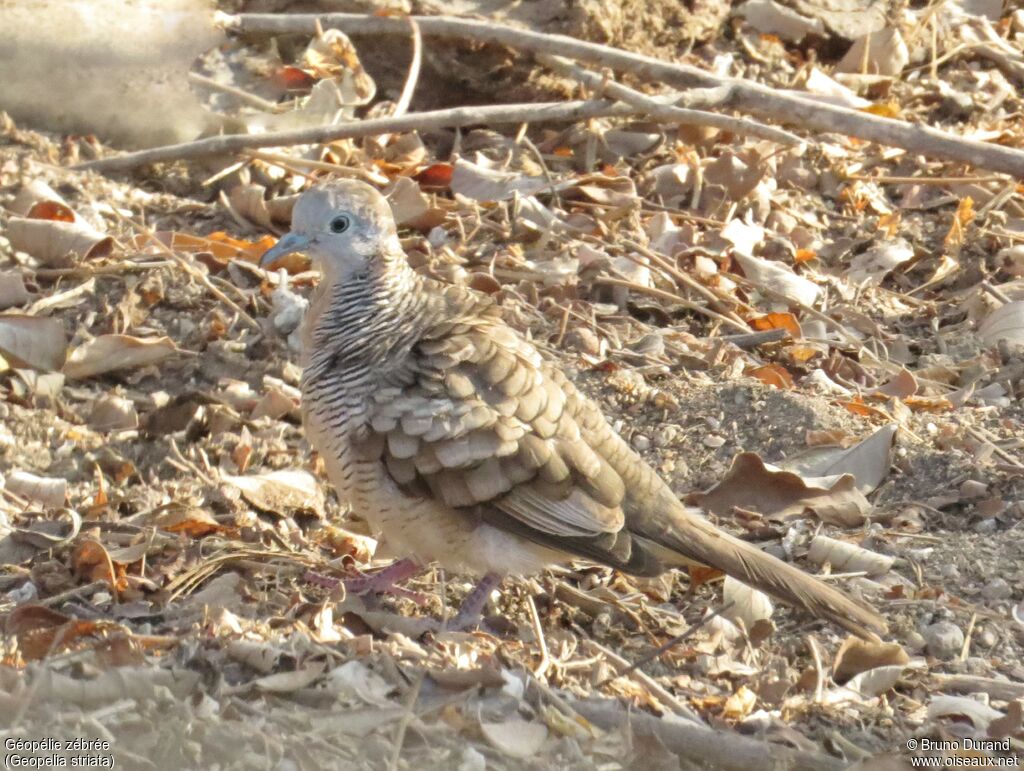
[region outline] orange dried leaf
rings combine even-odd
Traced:
[[[782,389],[792,389],[794,386],[794,381],[792,375],[783,367],[775,362],[764,365],[747,370],[745,374],[756,378],[770,386]]]
[[[557,146],[552,152],[552,154],[558,157],[569,158],[573,157],[574,153],[571,147],[565,146]]]
[[[695,588],[724,576],[724,572],[717,569],[700,565],[690,565],[688,568],[691,584]]]
[[[953,409],[952,403],[944,397],[910,396],[903,400],[906,405],[913,411],[921,412],[936,413],[949,411]]]
[[[284,66],[275,73],[274,79],[278,85],[288,90],[308,90],[317,82],[314,76],[302,69],[292,66]]]
[[[819,349],[812,346],[800,345],[793,345],[785,348],[783,352],[794,364],[805,364],[816,356],[822,353]]]
[[[448,163],[437,163],[431,165],[419,172],[416,176],[417,181],[424,186],[434,188],[445,188],[449,186],[451,182],[453,171],[453,166]]]
[[[179,533],[198,538],[223,529],[221,525],[209,514],[201,509],[176,507],[160,513],[151,524],[168,532]]]
[[[883,214],[879,216],[877,225],[879,230],[883,232],[887,238],[891,239],[896,236],[901,220],[899,211],[888,214]]]
[[[843,407],[853,414],[866,417],[879,417],[887,420],[890,416],[884,411],[866,404],[859,395],[850,400],[837,400],[836,404]]]
[[[25,661],[35,661],[71,648],[74,642],[84,636],[97,634],[117,626],[109,623],[78,620],[40,605],[23,605],[16,608],[9,614],[6,625],[6,633],[17,640],[18,652]]]
[[[945,246],[950,249],[957,249],[963,244],[967,228],[974,219],[975,215],[973,204],[973,199],[969,196],[965,196],[959,203],[949,230],[946,235],[944,241]]]
[[[799,338],[801,334],[800,326],[794,314],[787,312],[773,312],[757,318],[750,320],[750,324],[755,330],[762,331],[777,329],[785,329],[795,338]]]
[[[891,101],[886,103],[873,104],[863,108],[859,111],[866,113],[882,117],[894,119],[900,118],[901,110],[899,106],[896,102]]]
[[[113,588],[117,582],[113,564],[105,547],[97,541],[90,539],[83,539],[78,542],[72,556],[72,568],[77,574],[87,578],[91,581],[107,580]]]
[[[44,200],[33,204],[26,216],[33,219],[40,219],[56,221],[71,222],[75,222],[75,216],[72,210],[65,204],[55,201]]]
[[[797,263],[805,263],[817,259],[817,253],[813,249],[802,248],[797,250],[794,259]]]

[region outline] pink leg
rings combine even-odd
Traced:
[[[483,576],[475,587],[465,598],[455,618],[447,625],[450,630],[464,630],[478,625],[481,619],[482,612],[493,590],[501,584],[503,577],[495,573],[488,573]]]
[[[406,597],[422,605],[427,601],[423,595],[403,589],[395,585],[421,572],[421,566],[413,559],[403,558],[372,574],[361,574],[356,577],[342,581],[308,571],[305,577],[308,582],[331,588],[343,583],[348,594],[381,594],[388,593]]]

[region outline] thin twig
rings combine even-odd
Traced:
[[[421,669],[405,702],[405,712],[396,729],[393,743],[394,747],[388,768],[392,771],[396,771],[398,767],[405,735],[409,725],[416,714],[414,710],[425,676],[425,671]]]
[[[555,122],[574,122],[598,117],[635,115],[638,111],[631,106],[603,100],[551,102],[487,106],[470,106],[407,114],[402,116],[353,121],[325,126],[259,134],[235,134],[210,137],[194,141],[143,150],[77,164],[74,169],[107,172],[123,171],[149,164],[200,158],[260,148],[329,143],[344,139],[420,130],[486,125]]]
[[[781,341],[790,337],[790,332],[783,328],[776,328],[757,332],[753,332],[748,334],[726,335],[717,338],[730,343],[741,349],[748,350],[762,345]]]
[[[595,94],[611,97],[633,106],[652,117],[685,125],[712,127],[740,135],[758,137],[789,146],[801,145],[808,143],[796,134],[747,119],[732,117],[706,111],[679,107],[667,104],[601,75],[583,68],[562,57],[538,53],[537,60],[561,74],[575,79],[594,90]]]
[[[534,676],[539,680],[543,678],[551,663],[550,657],[538,612],[532,596],[527,596],[527,602],[534,634],[541,652],[541,661],[533,672]]]
[[[739,323],[704,306],[681,297],[675,294],[627,280],[618,278],[601,276],[594,279],[594,283],[605,285],[622,287],[639,292],[680,305],[688,309],[709,317],[740,331],[747,332],[748,328]]]
[[[163,252],[172,259],[191,276],[202,284],[212,295],[230,308],[252,328],[258,331],[262,331],[259,323],[240,306],[212,283],[208,276],[198,269],[178,253],[158,239],[153,231],[141,224],[135,222],[118,214],[121,220],[132,225]],[[112,210],[116,213],[116,209]]]
[[[641,670],[634,670],[629,673],[632,678],[638,680],[645,686],[661,701],[669,706],[679,714],[692,720],[697,723],[701,722],[699,716],[687,705],[680,701],[652,678]],[[613,664],[623,670],[628,670],[630,666],[629,662],[611,650],[592,639],[588,639],[588,644],[601,653]]]
[[[397,117],[406,114],[411,103],[419,78],[422,60],[422,38],[418,24],[413,18],[409,17],[408,20],[412,35],[412,56],[408,74],[398,101],[392,113],[392,117]]]
[[[1008,182],[1007,177],[1000,175],[978,176],[946,176],[926,177],[904,176],[875,176],[855,174],[847,174],[844,179],[855,181],[865,181],[883,184],[913,184],[935,186],[958,184],[977,184],[995,182]]]
[[[799,127],[805,131],[836,133],[937,158],[961,162],[1020,178],[1024,177],[1024,150],[961,137],[926,125],[917,125],[834,105],[802,94],[790,93],[742,79],[723,78],[701,69],[566,36],[520,29],[486,20],[415,16],[424,36],[459,38],[505,45],[520,50],[563,56],[628,73],[651,82],[661,82],[680,89],[713,89],[720,92],[716,97],[717,106]],[[219,15],[220,22],[230,30],[247,33],[312,33],[317,19],[326,27],[337,27],[356,34],[403,34],[408,28],[406,20],[364,14],[261,14]]]
[[[219,82],[213,79],[192,71],[188,76],[189,80],[205,87],[231,95],[240,101],[265,112],[278,113],[285,112],[293,108],[288,104],[284,104],[271,101],[245,91],[237,87]]]
[[[273,164],[287,164],[294,167],[326,171],[339,176],[345,176],[359,178],[379,184],[384,184],[388,181],[386,177],[376,176],[370,171],[355,167],[344,166],[326,161],[289,156],[285,154],[258,150],[243,151],[244,155],[250,158],[264,161]]]
[[[730,601],[690,626],[687,630],[671,639],[632,664],[626,669],[598,683],[593,687],[599,688],[616,677],[626,676],[683,642],[716,617],[732,607],[736,602]]]
[[[824,671],[822,655],[820,646],[813,635],[806,635],[805,640],[811,653],[816,676],[813,700],[816,704],[820,703],[823,697],[824,681]]]
[[[734,303],[742,305],[739,301],[729,298],[722,292],[717,292],[701,284],[671,263],[668,259],[649,248],[639,243],[629,239],[624,239],[622,244],[641,253],[667,273],[677,282],[691,289],[704,297],[710,302],[728,304]],[[742,319],[733,314],[729,317],[742,324]],[[744,310],[752,310],[748,307],[744,306]]]

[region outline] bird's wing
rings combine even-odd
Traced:
[[[431,496],[451,507],[476,511],[489,523],[556,549],[583,556],[638,574],[660,573],[663,568],[625,529],[621,505],[625,492],[621,477],[606,460],[586,443],[574,418],[561,374],[544,365],[536,349],[503,324],[483,317],[463,323],[444,323],[426,331],[414,350],[415,363],[398,385],[382,388],[374,396],[365,436],[359,438],[370,454],[379,455],[393,480],[409,494]]]

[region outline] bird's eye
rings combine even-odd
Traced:
[[[349,229],[351,222],[349,217],[345,215],[340,215],[331,220],[330,227],[331,232],[338,234],[342,233]]]

